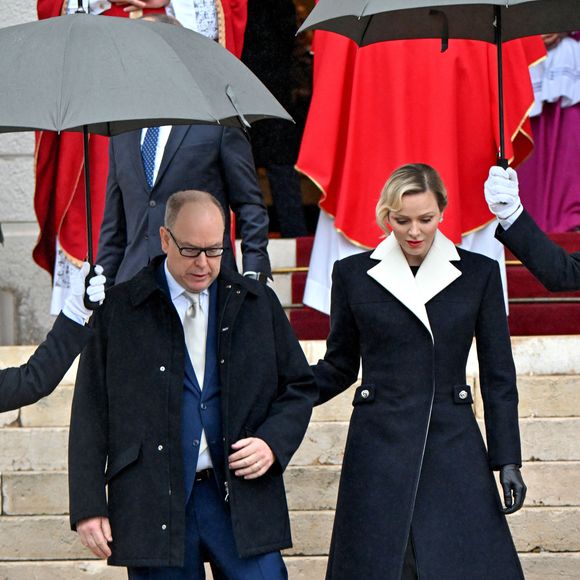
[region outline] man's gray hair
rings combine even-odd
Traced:
[[[164,226],[169,229],[173,227],[177,218],[178,213],[184,205],[190,203],[202,205],[213,205],[219,210],[224,226],[226,222],[224,209],[218,200],[211,194],[203,191],[195,190],[185,190],[174,193],[168,198],[165,211]]]

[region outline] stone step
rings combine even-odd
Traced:
[[[578,443],[580,439],[580,418],[551,418],[537,419],[525,418],[520,420],[520,427],[522,443],[522,456],[524,461],[580,461],[580,447]],[[348,422],[316,422],[311,422],[305,437],[292,462],[294,466],[322,465],[339,465],[342,460],[348,427]],[[483,421],[479,420],[480,428],[483,428]]]
[[[518,377],[518,386],[520,397],[519,411],[520,417],[580,417],[580,375],[525,376]],[[0,426],[13,424],[17,421],[21,427],[65,427],[69,425],[71,403],[73,394],[73,386],[69,384],[62,384],[49,396],[34,404],[13,412],[0,414]],[[348,421],[352,412],[352,396],[360,381],[344,393],[325,404],[315,408],[313,414],[313,421]],[[475,409],[477,417],[483,417],[483,403],[479,389],[477,377],[469,377],[467,381],[474,389]]]
[[[70,530],[67,516],[30,516],[20,517],[0,516],[0,561],[61,560],[87,559],[89,555],[78,539],[75,533]],[[508,519],[518,551],[535,553],[548,552],[580,552],[580,508],[574,507],[552,508],[542,507],[540,508],[525,508]],[[323,556],[327,555],[330,542],[334,511],[294,511],[290,512],[294,543],[294,547],[285,551],[285,556]]]
[[[68,511],[68,483],[66,471],[56,472],[4,472],[1,477],[2,514],[8,516],[39,515],[66,515]],[[528,488],[526,507],[542,506],[557,507],[580,507],[580,497],[577,491],[580,487],[580,462],[528,462],[523,465],[523,474]],[[340,466],[326,466],[324,467],[289,467],[285,474],[286,491],[290,510],[297,511],[320,511],[335,509],[340,475]]]
[[[65,471],[67,467],[67,452],[68,430],[62,427],[45,428],[0,428],[0,472],[13,471]],[[523,461],[580,461],[580,447],[576,444],[580,439],[580,418],[559,418],[529,419],[520,419]],[[296,466],[341,465],[348,427],[348,421],[324,422],[312,421],[305,437],[292,462]],[[481,420],[480,427],[484,428]]]
[[[119,580],[126,579],[126,572],[124,568],[114,567],[108,567],[104,562],[91,560],[69,561],[19,562],[0,562],[0,577],[4,580]],[[568,553],[547,553],[531,554],[527,553],[520,556],[526,580],[578,580],[580,567],[580,554]],[[327,558],[320,557],[286,557],[285,561],[289,572],[289,580],[324,580]],[[207,580],[212,580],[211,572],[206,570]]]

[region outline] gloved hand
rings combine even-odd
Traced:
[[[501,467],[500,472],[500,482],[503,489],[505,509],[501,510],[506,514],[512,514],[519,510],[523,505],[525,499],[527,488],[523,480],[519,467],[514,464],[508,464]]]
[[[62,311],[65,316],[78,323],[83,324],[87,322],[93,312],[84,307],[85,284],[85,280],[90,270],[90,263],[84,262],[82,267],[71,276],[71,292],[66,301]],[[106,279],[103,273],[103,269],[99,264],[94,267],[95,275],[90,278],[89,283],[86,289],[86,295],[91,302],[101,304],[105,297],[105,287]]]
[[[486,200],[489,206],[490,211],[496,215],[501,220],[505,220],[513,216],[518,212],[523,211],[519,195],[518,179],[517,174],[512,168],[505,169],[493,165],[490,169],[488,178],[484,185],[484,191]]]

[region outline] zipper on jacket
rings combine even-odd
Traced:
[[[229,486],[228,481],[225,481],[224,484],[226,493],[224,498],[224,502],[228,503],[229,501]]]

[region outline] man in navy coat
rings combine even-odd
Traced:
[[[203,559],[209,559],[216,577],[243,580],[276,580],[288,577],[279,551],[292,545],[282,473],[305,434],[316,393],[313,375],[277,298],[269,287],[222,267],[224,211],[212,195],[197,191],[183,191],[169,197],[160,236],[164,256],[157,257],[133,279],[110,289],[106,307],[95,318],[95,338],[81,357],[73,401],[69,446],[70,520],[84,545],[113,565],[128,566],[130,579],[196,580],[204,578]]]
[[[571,291],[580,289],[580,253],[569,254],[545,235],[522,206],[519,195],[517,173],[511,168],[492,167],[484,188],[490,211],[498,217],[499,223],[495,237],[504,244],[534,275],[551,292],[561,291]]]
[[[251,146],[246,136],[240,129],[213,125],[185,125],[157,127],[125,133],[111,138],[109,154],[109,171],[104,215],[100,233],[98,261],[105,269],[109,282],[118,283],[130,279],[161,252],[159,229],[162,225],[167,198],[174,192],[191,189],[198,189],[211,193],[222,205],[226,218],[223,263],[231,269],[236,269],[229,233],[230,229],[229,209],[233,210],[242,241],[243,273],[263,281],[272,274],[267,252],[268,234],[268,216],[257,180]]]

